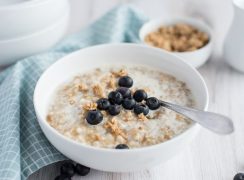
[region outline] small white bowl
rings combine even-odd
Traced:
[[[136,44],[106,44],[83,49],[69,55],[61,59],[55,63],[44,72],[37,83],[34,93],[34,105],[37,117],[42,130],[50,142],[62,153],[69,158],[86,166],[103,171],[120,172],[126,172],[139,170],[152,167],[153,166],[166,161],[184,149],[189,144],[199,131],[200,127],[198,124],[195,124],[183,133],[163,143],[142,148],[131,149],[122,151],[113,149],[98,148],[79,143],[62,135],[48,124],[46,120],[47,112],[50,100],[57,87],[72,77],[78,74],[101,66],[105,64],[136,64],[149,66],[155,68],[160,69],[164,72],[171,74],[187,83],[196,99],[198,109],[206,110],[208,105],[208,92],[204,81],[200,74],[193,68],[176,56],[165,51],[158,50],[158,49]]]
[[[28,56],[32,55],[36,53],[39,53],[51,47],[61,40],[67,31],[69,20],[69,13],[66,13],[63,17],[59,19],[56,23],[40,31],[33,34],[15,39],[0,41],[0,66],[3,66],[8,65],[15,62],[16,61]]]
[[[0,26],[1,24],[0,33],[0,40],[7,40],[29,35],[51,26],[53,24],[54,24],[69,11],[70,8],[68,0],[32,0],[28,1],[25,1],[2,6],[0,6]]]
[[[202,65],[207,61],[211,54],[213,41],[212,34],[212,32],[208,25],[200,21],[190,18],[181,18],[177,17],[175,18],[161,19],[157,19],[151,20],[143,25],[139,32],[139,36],[141,41],[147,45],[148,45],[144,40],[146,36],[147,35],[152,32],[156,31],[159,27],[163,26],[172,25],[178,23],[185,23],[191,25],[208,34],[209,38],[209,42],[203,47],[199,49],[193,51],[185,52],[170,52],[180,57],[186,61],[189,64],[196,68],[200,67]]]

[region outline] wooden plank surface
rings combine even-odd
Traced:
[[[220,136],[203,129],[192,144],[192,145],[183,149],[181,153],[167,162],[151,169],[139,172],[131,173],[109,173],[92,170],[90,174],[86,177],[73,177],[74,180],[169,180],[231,180],[237,171],[244,171],[244,108],[244,75],[227,66],[221,56],[221,49],[225,35],[233,14],[230,0],[217,0],[213,1],[209,0],[204,1],[196,0],[154,0],[150,1],[142,0],[136,0],[132,2],[146,12],[149,17],[156,17],[164,15],[169,15],[173,13],[192,15],[202,18],[206,21],[213,27],[215,44],[213,56],[206,65],[199,69],[205,79],[209,89],[210,95],[210,110],[230,116],[234,121],[236,130],[235,133],[229,136]],[[119,0],[108,1],[104,0],[92,0],[88,1],[82,0],[71,0],[72,4],[72,17],[70,33],[76,32],[80,28],[88,24],[119,2]],[[44,168],[32,175],[28,180],[52,180],[59,172],[59,163]]]

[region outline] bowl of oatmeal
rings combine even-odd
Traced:
[[[147,45],[162,49],[170,52],[180,57],[193,66],[197,68],[204,64],[207,61],[211,54],[212,48],[212,34],[211,30],[208,25],[202,22],[195,19],[189,18],[171,18],[169,19],[155,19],[148,22],[144,24],[140,30],[139,35],[141,41]]]
[[[62,153],[70,159],[95,169],[113,172],[124,172],[140,170],[156,165],[169,159],[184,149],[195,137],[201,127],[188,119],[172,111],[163,108],[157,103],[159,99],[190,107],[206,110],[208,103],[208,92],[204,81],[199,73],[193,68],[176,56],[158,49],[136,44],[107,44],[86,48],[73,53],[61,59],[48,68],[38,80],[34,94],[34,105],[39,124],[48,140]]]

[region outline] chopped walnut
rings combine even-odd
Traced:
[[[184,120],[184,116],[183,118],[182,115],[176,114],[176,120],[180,121]]]
[[[135,137],[138,133],[138,129],[137,128],[133,128],[128,131],[128,135],[133,136],[131,137]]]
[[[86,136],[87,141],[92,142],[99,141],[103,138],[98,134],[92,133],[88,133]]]
[[[150,93],[151,92],[150,88],[146,87],[147,88],[143,88],[143,89],[146,93]]]
[[[159,119],[161,115],[165,112],[165,109],[161,109],[158,111],[156,111],[152,114],[147,117],[149,119]]]
[[[115,89],[116,87],[116,81],[114,77],[112,77],[109,79],[108,86],[109,87],[112,89]]]
[[[90,103],[87,103],[83,105],[83,109],[88,110],[96,110],[97,106],[97,103],[92,102],[88,102]]]
[[[128,72],[124,69],[120,69],[120,70],[116,72],[112,72],[112,74],[118,77],[124,76],[128,75]]]
[[[149,119],[142,113],[138,115],[138,120],[143,121],[145,121]]]
[[[72,136],[76,137],[77,136],[80,134],[78,133],[77,128],[72,128],[71,132]]]
[[[110,119],[112,120],[106,122],[104,125],[104,127],[110,131],[113,135],[118,136],[120,135],[121,136],[126,139],[126,136],[122,129],[120,128],[116,119],[114,118]]]
[[[144,137],[143,137],[141,142],[145,144],[155,144],[155,138],[153,138],[153,137],[148,135],[144,135]]]
[[[126,139],[119,135],[119,136],[116,137],[116,141],[121,144],[125,143],[126,141]]]
[[[87,92],[88,90],[88,88],[85,84],[81,83],[79,84],[78,85],[78,90],[82,92]]]
[[[101,97],[105,96],[104,95],[104,92],[102,87],[99,85],[97,84],[92,87],[93,88],[93,92],[96,96]]]
[[[167,140],[171,139],[174,134],[175,134],[173,130],[169,128],[171,127],[168,126],[164,126],[166,127],[161,128],[161,132],[162,130],[164,134],[164,138]]]
[[[74,93],[71,93],[67,94],[68,98],[73,98],[75,94]]]

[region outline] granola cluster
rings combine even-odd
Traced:
[[[192,26],[187,24],[176,24],[174,25],[164,26],[160,27],[157,31],[149,33],[145,38],[145,42],[153,46],[164,49],[168,51],[176,52],[180,52],[193,51],[201,48],[206,45],[209,41],[209,35]]]

